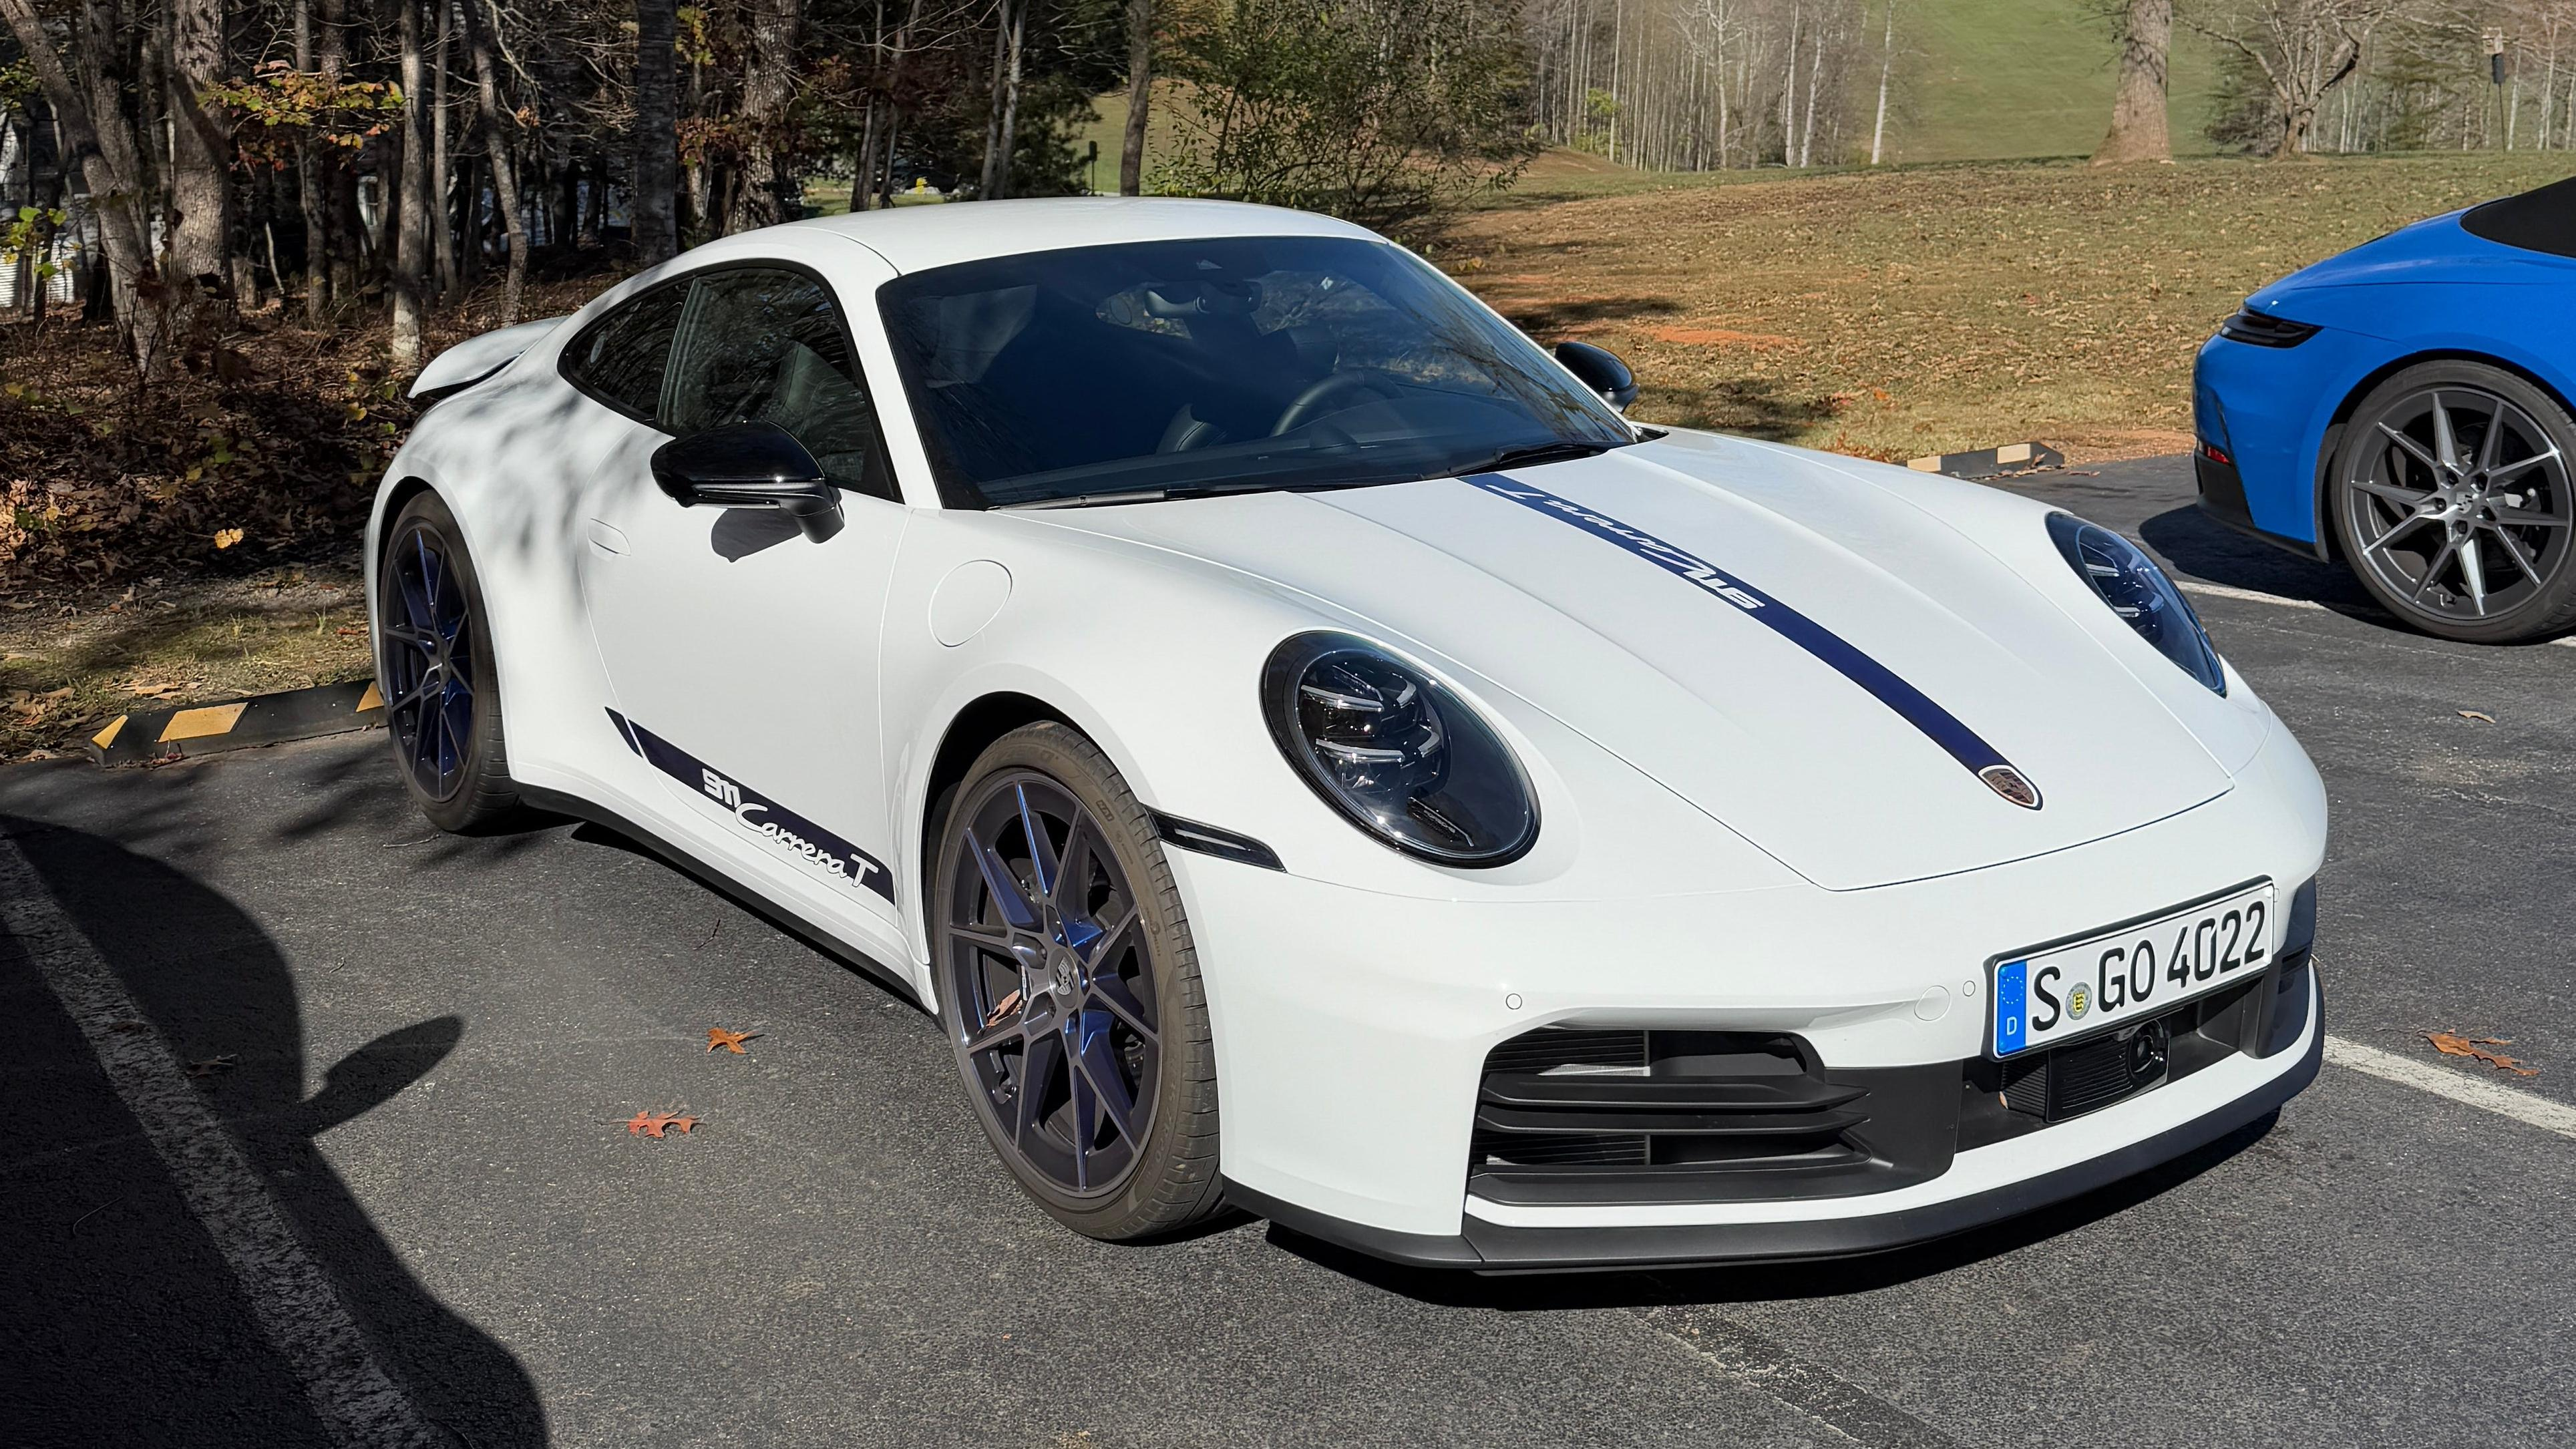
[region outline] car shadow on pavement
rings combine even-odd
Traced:
[[[2276,1112],[2179,1158],[2077,1198],[1965,1233],[1908,1248],[1849,1258],[1726,1267],[1490,1275],[1405,1268],[1351,1252],[1273,1225],[1268,1232],[1273,1245],[1395,1294],[1446,1306],[1518,1311],[1716,1305],[1831,1297],[1882,1290],[1997,1258],[2145,1205],[2256,1145],[2278,1121]]]
[[[265,1329],[241,1283],[60,995],[27,949],[0,932],[0,1017],[12,1030],[1,1081],[0,1220],[10,1224],[9,1250],[0,1256],[1,1444],[283,1446],[330,1443],[295,1370]],[[206,1173],[198,1199],[222,1216],[269,1198],[354,1320],[368,1349],[434,1432],[474,1449],[546,1443],[546,1420],[531,1377],[502,1345],[446,1307],[414,1276],[316,1144],[319,1134],[385,1104],[445,1059],[464,1031],[457,1016],[437,1016],[385,1034],[331,1065],[308,1097],[296,982],[278,946],[236,905],[181,872],[86,833],[0,816],[0,825],[133,1002],[135,1018],[90,1022],[99,1033],[156,1033],[236,1141],[257,1185]]]
[[[2233,530],[2194,507],[2178,507],[2147,518],[2139,527],[2140,536],[2182,574],[2202,581],[2306,601],[2382,626],[2393,626],[2392,618],[2372,601],[2345,567],[2302,555]]]

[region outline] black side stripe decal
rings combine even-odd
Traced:
[[[725,775],[611,708],[606,714],[632,749],[654,767],[730,811],[745,829],[815,863],[831,875],[894,900],[891,876],[884,864],[856,846]]]
[[[1844,639],[1757,588],[1678,547],[1593,510],[1501,474],[1487,473],[1463,477],[1470,485],[1557,518],[1648,561],[1718,597],[1800,647],[1878,699],[1975,774],[2011,762],[1953,714]]]

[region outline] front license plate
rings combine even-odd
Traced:
[[[2071,943],[1996,962],[1993,966],[1993,1056],[2008,1057],[2170,1007],[2249,976],[2270,965],[2276,937],[2275,890],[2268,881],[2210,902]]]

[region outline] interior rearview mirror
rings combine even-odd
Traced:
[[[1622,413],[1634,402],[1639,392],[1639,386],[1632,371],[1618,356],[1603,348],[1576,341],[1564,341],[1555,345],[1554,356],[1576,377]]]
[[[773,508],[793,520],[808,539],[819,542],[839,531],[843,517],[838,491],[808,450],[787,430],[769,422],[741,422],[675,439],[656,450],[650,461],[656,483],[680,504],[740,508]]]

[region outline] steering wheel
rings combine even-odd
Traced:
[[[1394,379],[1381,370],[1369,367],[1331,373],[1302,390],[1280,414],[1269,434],[1273,437],[1282,436],[1324,412],[1323,403],[1339,394],[1360,388],[1383,389],[1391,385]]]

